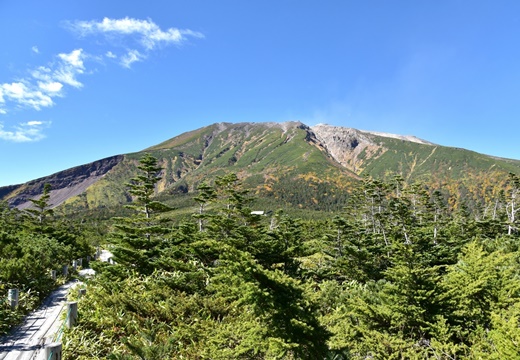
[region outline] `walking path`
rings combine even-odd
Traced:
[[[38,355],[44,352],[40,350],[46,345],[54,342],[62,323],[60,316],[67,302],[67,295],[71,288],[82,283],[77,280],[72,280],[61,286],[55,290],[47,297],[39,308],[31,313],[24,319],[24,323],[18,327],[14,328],[8,336],[0,336],[0,360],[23,360],[38,359]],[[99,261],[111,262],[112,254],[106,250],[101,250]],[[88,268],[79,271],[79,275],[84,277],[89,276],[93,276],[96,272],[92,269]]]
[[[44,345],[49,344],[53,342],[62,324],[60,317],[61,312],[65,307],[68,293],[71,288],[80,283],[76,280],[68,282],[52,292],[44,301],[41,306],[26,317],[23,324],[16,328],[7,336],[0,337],[0,360],[22,360],[37,359],[40,352]],[[82,269],[79,274],[82,276],[93,275],[94,271],[91,269]]]
[[[44,301],[42,305],[35,311],[31,313],[24,319],[24,323],[20,326],[16,328],[7,336],[0,338],[0,360],[23,360],[36,359],[38,351],[46,344],[51,343],[61,324],[59,320],[59,316],[65,304],[68,291],[76,282],[72,281],[61,286],[50,294]]]

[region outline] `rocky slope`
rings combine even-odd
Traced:
[[[367,153],[368,157],[377,156],[381,147],[366,133],[355,129],[332,126],[320,124],[310,128],[315,133],[316,137],[334,159],[343,166],[358,174],[363,165],[363,159],[359,156],[363,153]]]
[[[123,160],[124,156],[118,155],[103,159],[87,164],[68,169],[51,175],[34,180],[24,184],[9,186],[0,188],[0,198],[8,201],[11,206],[21,209],[27,208],[32,204],[29,199],[37,198],[42,193],[45,182],[51,184],[50,203],[54,207],[59,205],[67,199],[78,195],[84,192],[88,187],[96,182],[115,166]]]

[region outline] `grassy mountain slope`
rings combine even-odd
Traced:
[[[101,209],[120,206],[130,200],[125,184],[137,173],[137,163],[145,151],[157,158],[163,170],[157,190],[161,199],[179,207],[194,206],[191,195],[202,181],[211,182],[218,176],[231,172],[236,173],[242,181],[260,199],[257,206],[330,211],[341,209],[350,190],[361,177],[366,175],[378,178],[389,178],[399,173],[409,183],[419,180],[434,188],[446,189],[457,196],[449,200],[454,206],[464,197],[476,204],[482,199],[496,196],[505,183],[509,172],[520,173],[520,161],[497,158],[462,149],[439,146],[419,139],[323,125],[310,127],[298,122],[280,123],[220,123],[185,133],[139,152],[105,159],[25,184],[0,188],[0,197],[21,208],[48,181],[53,186],[51,203],[60,204],[64,212]]]
[[[453,194],[448,200],[451,206],[457,206],[464,202],[473,210],[485,202],[497,197],[501,189],[506,189],[509,172],[520,174],[520,161],[493,157],[464,149],[416,143],[389,138],[378,138],[379,143],[382,147],[381,155],[367,161],[361,174],[367,174],[376,178],[387,178],[399,173],[409,183],[419,181],[428,185],[432,188]]]
[[[244,185],[264,200],[263,205],[272,206],[276,203],[302,208],[339,208],[339,197],[358,177],[334,161],[320,145],[306,126],[300,123],[294,122],[284,124],[270,123],[253,124],[249,123],[231,124],[217,124],[186,133],[138,153],[129,154],[105,176],[87,189],[83,194],[67,200],[63,206],[70,210],[99,208],[122,204],[129,200],[124,184],[136,174],[138,161],[142,154],[147,152],[156,157],[163,170],[158,187],[161,199],[178,206],[183,200],[183,194],[193,192],[202,181],[211,182],[218,176],[234,171],[242,180]]]
[[[484,199],[488,200],[498,197],[500,190],[507,188],[508,172],[520,174],[520,161],[516,160],[498,158],[463,149],[437,145],[417,138],[388,134],[368,132],[353,129],[322,125],[317,125],[312,128],[329,153],[342,165],[359,175],[388,180],[396,175],[402,176],[407,183],[419,181],[433,189],[438,189],[451,195],[448,199],[450,205],[455,206],[465,202],[472,210],[482,205]]]

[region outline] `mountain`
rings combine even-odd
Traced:
[[[0,187],[0,199],[7,200],[10,205],[22,209],[29,207],[31,203],[29,199],[38,197],[43,191],[44,184],[49,183],[52,189],[51,203],[57,206],[72,197],[77,196],[85,192],[89,186],[95,183],[116,165],[124,159],[124,155],[117,155],[87,164],[71,168],[45,177],[30,181],[24,184]]]
[[[0,199],[18,208],[30,207],[29,199],[39,195],[45,183],[50,183],[52,187],[50,203],[65,211],[92,210],[118,206],[131,200],[125,185],[137,172],[138,161],[145,152],[157,158],[163,169],[157,191],[162,201],[176,202],[178,207],[194,205],[187,200],[203,180],[209,182],[231,171],[237,174],[245,186],[271,206],[286,206],[316,210],[340,210],[353,186],[365,176],[387,179],[399,174],[408,184],[418,180],[434,188],[446,189],[456,196],[449,201],[454,206],[464,198],[475,204],[481,200],[496,195],[506,182],[508,172],[520,173],[520,161],[495,157],[457,148],[441,146],[415,137],[365,131],[322,124],[310,127],[300,122],[279,123],[219,123],[185,133],[136,153],[118,155],[73,168],[23,184],[0,187]]]

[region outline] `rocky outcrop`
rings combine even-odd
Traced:
[[[362,168],[364,160],[381,153],[383,149],[380,145],[373,141],[370,135],[364,132],[351,128],[340,127],[323,124],[319,124],[311,127],[316,137],[334,160],[355,173],[359,173]]]
[[[20,209],[27,208],[33,203],[28,200],[36,198],[42,194],[44,185],[48,182],[51,186],[50,199],[50,204],[54,207],[59,205],[67,199],[82,193],[91,185],[97,181],[123,160],[124,155],[118,155],[103,159],[87,164],[68,169],[51,175],[34,180],[24,184],[5,187],[0,187],[0,198],[7,201],[11,207],[16,207]]]

